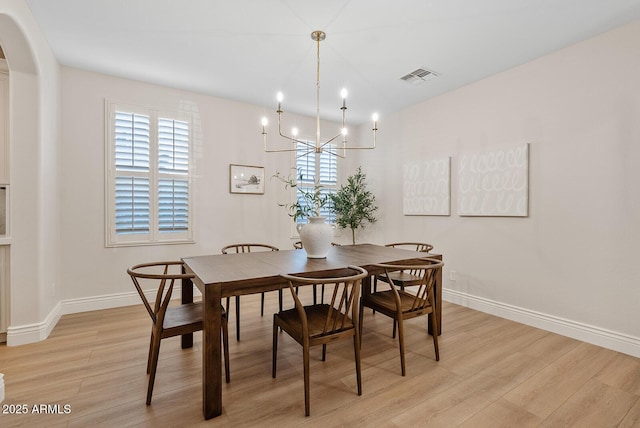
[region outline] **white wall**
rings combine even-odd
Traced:
[[[444,255],[446,298],[640,356],[640,275],[634,266],[640,235],[640,197],[634,185],[640,181],[638,169],[640,125],[640,23],[634,23],[400,112],[379,122],[379,149],[355,153],[349,158],[347,172],[362,164],[381,207],[377,224],[358,236],[358,241],[381,243],[409,239],[428,240]],[[289,219],[275,203],[284,199],[282,187],[268,180],[265,196],[229,195],[228,190],[228,163],[265,165],[267,177],[290,166],[288,156],[263,153],[257,124],[264,108],[63,67],[61,202],[61,279],[64,302],[82,307],[83,300],[132,292],[125,268],[136,262],[216,252],[226,243],[242,240],[262,241],[289,248]],[[196,123],[195,244],[167,246],[106,249],[104,243],[104,97],[166,108],[194,110],[200,117]],[[456,216],[456,159],[465,152],[530,142],[530,209],[528,218],[477,218]],[[448,217],[406,217],[401,214],[401,165],[407,161],[452,155],[452,215]],[[298,118],[299,127],[313,127],[312,121]],[[366,125],[360,131],[363,143],[369,138]],[[457,281],[448,281],[449,270],[457,271]]]
[[[636,22],[431,100],[380,121],[381,137],[386,142],[354,163],[362,162],[383,209],[371,239],[386,242],[411,239],[429,241],[445,258],[444,285],[449,291],[444,298],[640,355],[640,272],[638,264],[640,232],[640,77],[640,22]],[[529,217],[523,218],[460,217],[456,213],[457,159],[464,153],[516,145],[530,142],[530,166]],[[448,155],[452,157],[452,213],[451,217],[402,216],[402,187],[401,164]],[[450,270],[457,271],[457,281],[448,281]]]
[[[58,155],[60,136],[59,67],[57,62],[24,1],[0,1],[0,41],[6,56],[10,72],[10,123],[11,201],[10,262],[11,266],[9,323],[7,341],[9,345],[45,338],[57,319],[56,310],[59,306],[61,293],[51,285],[59,283],[59,212]]]
[[[96,307],[139,302],[126,271],[127,267],[140,262],[179,258],[193,255],[217,253],[225,245],[237,242],[258,242],[272,244],[284,249],[292,249],[291,220],[277,202],[288,202],[288,195],[279,181],[269,179],[277,171],[287,174],[290,167],[290,154],[267,154],[263,150],[260,120],[263,115],[275,113],[262,106],[254,106],[190,92],[64,67],[62,73],[63,112],[62,117],[63,133],[61,170],[62,206],[61,224],[62,248],[61,256],[63,293],[66,311],[84,310]],[[194,112],[195,116],[194,127],[194,233],[195,244],[109,248],[105,248],[105,215],[104,176],[105,158],[105,98],[166,109]],[[265,166],[266,189],[264,195],[229,194],[229,167],[230,163]],[[315,121],[311,118],[287,116],[287,120],[303,129],[315,130]],[[98,302],[100,296],[105,296],[102,303]],[[271,127],[272,135],[278,133]]]

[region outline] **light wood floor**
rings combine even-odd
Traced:
[[[201,335],[196,333],[194,349],[181,350],[178,338],[163,340],[152,406],[146,407],[146,357],[150,326],[142,305],[63,316],[47,341],[18,347],[0,346],[0,370],[5,376],[6,395],[2,410],[7,411],[11,405],[27,404],[28,415],[0,415],[0,427],[53,427],[198,426],[357,427],[636,427],[640,426],[640,359],[447,303],[443,304],[444,331],[440,339],[440,362],[435,361],[431,338],[425,334],[426,319],[411,320],[406,327],[407,376],[401,378],[397,342],[391,338],[391,320],[365,310],[363,345],[363,396],[357,397],[351,341],[330,345],[326,362],[320,362],[320,349],[312,351],[311,380],[311,416],[305,419],[304,408],[301,348],[286,335],[281,335],[277,379],[270,378],[272,316],[259,317],[259,296],[242,297],[242,342],[235,341],[233,316],[230,322],[231,346],[231,383],[223,386],[223,415],[207,422],[202,418],[201,389]],[[70,406],[69,414],[33,414],[33,406],[42,404]],[[276,293],[268,293],[266,313],[276,310]]]

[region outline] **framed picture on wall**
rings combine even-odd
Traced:
[[[244,165],[230,164],[229,177],[230,193],[247,194],[264,194],[264,167]]]

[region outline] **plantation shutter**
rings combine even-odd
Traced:
[[[117,175],[115,179],[115,225],[116,233],[123,234],[149,233],[150,227],[150,185],[148,176],[150,164],[150,123],[149,116],[136,114],[128,112],[115,112],[115,164]]]
[[[189,224],[189,187],[188,182],[189,160],[189,126],[187,122],[169,119],[162,118],[158,119],[158,137],[159,141],[158,156],[159,179],[158,184],[158,223],[160,232],[187,231]]]
[[[318,154],[313,150],[309,150],[308,146],[299,142],[297,145],[297,156],[296,167],[299,174],[302,173],[302,178],[299,182],[299,185],[307,190],[312,190],[317,176],[319,183],[323,186],[321,193],[326,195],[337,192],[338,176],[338,164],[337,157],[324,151]],[[327,218],[329,222],[335,222],[335,216],[332,212],[332,202],[329,202],[326,206],[321,209],[319,214]],[[302,205],[306,204],[305,200],[298,191],[297,196],[298,202]],[[298,223],[305,223],[307,219],[298,219]]]
[[[191,116],[180,112],[161,111],[147,107],[106,101],[106,108],[108,125],[106,135],[107,160],[106,177],[107,191],[106,246],[149,245],[167,243],[193,243],[191,181]]]

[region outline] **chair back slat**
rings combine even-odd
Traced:
[[[132,267],[127,270],[142,301],[153,323],[161,326],[164,319],[164,315],[171,299],[174,286],[176,280],[189,279],[193,278],[194,274],[178,273],[169,273],[170,267],[182,267],[183,263],[180,261],[169,261],[167,262],[159,262],[139,264]],[[143,285],[154,283],[153,287],[156,287],[155,298],[152,306],[145,293]],[[167,287],[167,281],[169,281],[169,285]]]
[[[131,276],[132,280],[137,291],[149,315],[154,323],[156,322],[155,313],[156,309],[151,306],[139,282],[137,277]]]
[[[308,331],[308,321],[304,306],[299,299],[296,290],[297,287],[304,285],[333,285],[333,291],[331,296],[330,303],[326,304],[326,311],[323,324],[322,335],[329,335],[342,330],[355,327],[357,324],[357,309],[355,303],[359,301],[360,291],[362,279],[368,275],[366,270],[358,267],[349,267],[350,275],[337,278],[308,278],[292,275],[282,275],[287,281],[295,303],[297,311],[301,319],[303,331]]]
[[[404,296],[412,295],[413,299],[410,310],[415,311],[421,310],[430,305],[430,296],[432,296],[436,278],[436,273],[443,267],[443,262],[436,259],[422,258],[417,261],[406,264],[378,264],[374,266],[384,269],[384,275],[390,285],[395,283],[390,278],[390,273],[397,271],[411,271],[418,278],[417,282],[412,282],[411,285],[417,287],[417,291],[413,293],[404,292]],[[390,289],[396,294],[398,299],[400,298],[394,284]]]
[[[418,252],[422,252],[427,253],[433,249],[433,245],[427,243],[417,242],[399,242],[395,243],[385,244],[386,247],[405,249],[412,250]],[[420,276],[420,270],[418,269],[403,270],[413,276]]]
[[[346,281],[342,283],[333,283],[334,289],[331,301],[327,311],[323,332],[323,335],[329,334],[336,331],[342,330],[352,326],[347,324],[350,316],[349,312],[352,307],[354,290],[355,292],[359,285],[356,281]]]

